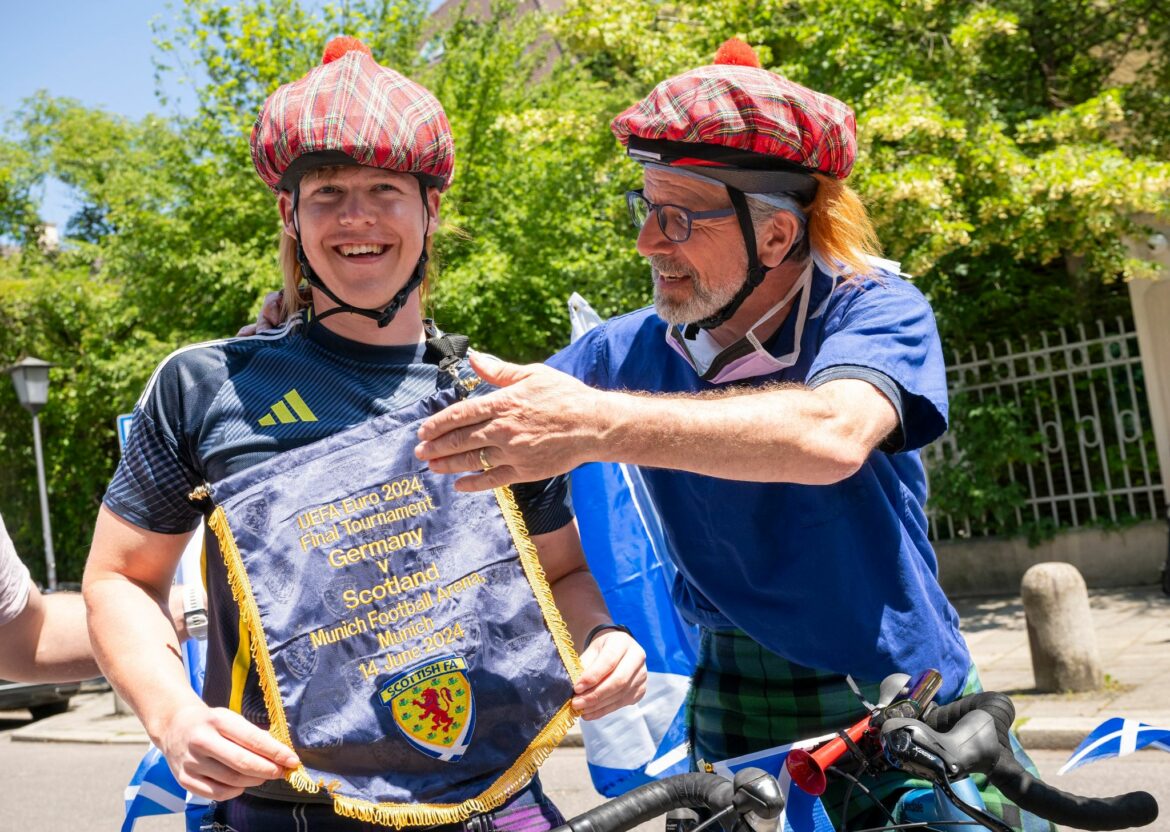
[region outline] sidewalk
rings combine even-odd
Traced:
[[[1017,730],[1024,747],[1035,749],[1073,749],[1093,728],[1110,717],[1127,717],[1160,727],[1170,727],[1170,599],[1157,586],[1132,589],[1090,590],[1090,603],[1106,685],[1102,691],[1077,694],[1035,694],[1024,612],[1019,597],[980,600],[968,599],[956,602],[964,633],[980,671],[984,688],[1011,694],[1017,710]]]
[[[1010,693],[1017,707],[1017,728],[1024,746],[1033,749],[1072,749],[1099,723],[1112,716],[1125,716],[1161,727],[1170,727],[1170,599],[1156,587],[1091,591],[1090,600],[1106,684],[1102,691],[1083,694],[1037,694],[1031,691],[1034,684],[1023,609],[1019,598],[965,599],[955,602],[985,688]],[[116,743],[147,743],[147,738],[134,716],[114,716],[112,693],[79,695],[68,713],[29,724],[10,733],[13,741]],[[581,745],[581,733],[575,728],[562,744]]]

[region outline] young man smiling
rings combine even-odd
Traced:
[[[216,801],[207,819],[214,830],[368,830],[374,826],[334,815],[331,798],[300,795],[279,779],[300,764],[296,754],[266,732],[269,714],[223,557],[211,537],[206,562],[210,627],[203,701],[188,688],[172,629],[159,606],[188,537],[203,518],[187,493],[415,403],[454,383],[426,341],[437,333],[421,314],[419,288],[426,275],[427,248],[438,223],[441,195],[453,175],[453,144],[443,108],[427,90],[376,63],[360,43],[328,48],[325,62],[299,81],[281,87],[266,102],[252,135],[253,160],[262,179],[276,194],[283,229],[281,255],[292,318],[283,327],[260,335],[196,345],[179,350],[158,367],[137,407],[132,432],[98,518],[84,583],[93,640],[103,671],[139,717],[184,787]],[[612,624],[584,560],[560,476],[516,487],[517,502],[562,615],[582,652],[583,675],[573,689],[573,706],[587,718],[599,716],[639,698],[645,686],[644,654],[626,632]],[[561,820],[534,780],[491,816],[491,823],[540,830]],[[288,575],[261,575],[280,599]],[[337,695],[344,696],[351,681],[337,678]]]

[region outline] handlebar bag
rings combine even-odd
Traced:
[[[307,793],[326,791],[340,815],[385,825],[430,825],[456,822],[497,807],[522,787],[568,731],[575,717],[569,703],[581,667],[510,489],[456,493],[452,477],[432,473],[413,455],[419,422],[457,400],[460,393],[447,388],[404,408],[236,473],[193,494],[205,502],[248,637],[273,736],[297,752],[303,765],[285,776],[292,788]]]

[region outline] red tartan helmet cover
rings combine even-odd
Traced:
[[[266,99],[253,128],[250,140],[252,158],[259,176],[273,191],[290,190],[306,171],[324,164],[356,163],[414,175],[426,184],[444,190],[451,184],[454,170],[454,146],[449,123],[441,104],[428,90],[399,73],[376,62],[365,45],[353,38],[336,38],[326,48],[323,62],[297,81],[282,86]]]
[[[648,95],[612,120],[611,131],[638,161],[656,161],[670,165],[759,170],[776,169],[825,174],[841,180],[850,174],[856,155],[856,124],[853,110],[841,101],[761,68],[747,45],[735,39],[722,46],[715,62],[660,82]],[[687,145],[702,145],[705,152],[698,158],[686,158]],[[646,149],[667,151],[662,160],[645,156]]]

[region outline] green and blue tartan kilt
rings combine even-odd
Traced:
[[[688,717],[692,765],[698,767],[699,761],[716,762],[833,732],[851,726],[864,716],[866,710],[841,674],[798,666],[767,650],[741,631],[719,632],[704,630],[688,704]],[[832,776],[822,802],[836,826],[845,818],[852,825],[886,818],[859,789],[854,789],[844,815],[841,808],[848,782]],[[1004,820],[1018,832],[1055,832],[1055,825],[1021,810],[980,775],[973,776],[989,812]],[[899,797],[911,789],[931,787],[928,782],[893,771],[861,779],[874,796],[892,811]],[[1014,755],[1036,777],[1039,772],[1012,734]],[[968,695],[982,690],[976,669],[972,664],[963,694]],[[872,702],[878,699],[878,684],[855,680],[866,699]]]

